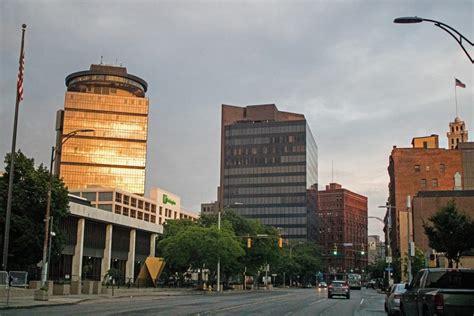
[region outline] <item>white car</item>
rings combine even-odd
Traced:
[[[400,314],[400,298],[402,294],[406,291],[404,283],[400,283],[396,284],[393,284],[390,288],[389,292],[387,294],[385,301],[385,311],[386,311],[388,315],[393,315],[396,313]]]

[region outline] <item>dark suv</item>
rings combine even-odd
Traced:
[[[350,299],[350,289],[348,284],[344,281],[340,281],[334,280],[336,281],[332,281],[328,288],[328,298],[330,298],[330,299],[334,296],[344,296],[348,299]]]

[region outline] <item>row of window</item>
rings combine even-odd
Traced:
[[[249,208],[244,206],[244,207],[238,209],[238,213],[244,216],[255,215],[255,216],[262,215],[272,215],[279,216],[277,215],[296,214],[306,214],[307,211],[306,207],[286,207],[288,206],[282,207],[261,207]]]
[[[305,134],[298,134],[296,135],[271,136],[262,137],[240,138],[229,138],[225,140],[226,145],[234,146],[237,145],[250,145],[271,144],[277,144],[296,143],[294,142],[301,143],[305,142]]]
[[[68,92],[65,102],[65,108],[71,108],[86,109],[106,111],[141,114],[148,114],[148,99],[146,98],[129,97],[125,96],[105,95],[97,95],[80,93]],[[134,107],[130,107],[130,105],[134,105]]]
[[[297,176],[277,176],[257,177],[235,178],[224,178],[224,186],[233,185],[239,185],[260,184],[273,184],[280,183],[284,184],[295,183],[305,183],[306,179],[304,175]]]
[[[244,156],[262,154],[264,155],[269,154],[275,154],[292,153],[305,152],[305,144],[301,145],[295,145],[273,146],[247,147],[234,147],[226,146],[226,156]]]
[[[273,187],[269,186],[261,187],[246,187],[234,188],[236,187],[226,188],[225,192],[226,196],[233,195],[246,195],[253,194],[257,195],[264,194],[278,194],[293,193],[297,193],[306,192],[305,186],[299,185],[293,186],[281,186]]]
[[[275,217],[273,218],[259,218],[258,220],[261,224],[266,225],[280,225],[278,224],[287,225],[293,225],[300,224],[302,225],[306,224],[306,217]]]
[[[226,137],[233,136],[253,135],[266,134],[283,133],[302,132],[306,132],[306,124],[292,125],[271,126],[259,127],[255,127],[249,124],[241,124],[239,125],[230,126],[226,127],[225,135]]]
[[[437,178],[433,178],[432,180],[431,178],[431,187],[438,187],[438,180]],[[427,186],[427,179],[421,179],[420,184],[422,188],[426,188]]]
[[[444,173],[446,169],[445,164],[439,164],[439,168],[438,170],[442,173]],[[414,171],[416,172],[420,172],[421,170],[421,168],[419,164],[415,164],[414,167]],[[425,168],[426,171],[430,171],[430,166],[428,165],[426,165]]]
[[[248,175],[258,174],[281,173],[289,173],[306,172],[306,165],[293,165],[291,166],[283,166],[263,167],[259,167],[237,168],[227,168],[223,171],[225,176],[239,175],[250,174]]]
[[[285,204],[306,203],[306,196],[283,196],[281,197],[245,197],[227,198],[228,204],[240,203],[252,205],[259,204]]]

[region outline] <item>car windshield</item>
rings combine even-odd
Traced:
[[[333,286],[340,287],[346,284],[344,283],[346,282],[338,282],[336,281],[332,283]]]
[[[393,292],[398,293],[402,293],[406,291],[405,286],[405,284],[396,284],[394,287],[394,288]]]

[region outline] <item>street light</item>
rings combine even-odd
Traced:
[[[434,25],[445,31],[452,36],[461,47],[471,62],[474,63],[473,59],[467,51],[463,44],[463,40],[472,46],[474,46],[474,43],[469,40],[464,36],[456,30],[448,25],[439,21],[413,16],[415,17],[403,17],[395,18],[393,22],[399,24],[411,24],[425,22],[429,22],[434,23]]]
[[[48,270],[49,260],[47,257],[48,253],[48,242],[50,238],[49,230],[50,222],[51,197],[52,193],[53,166],[53,164],[56,160],[56,165],[59,165],[59,161],[55,159],[60,155],[62,145],[66,142],[72,137],[73,137],[79,133],[95,132],[93,129],[79,129],[71,132],[65,135],[64,138],[58,147],[59,148],[52,147],[50,164],[49,177],[47,199],[47,203],[44,222],[45,222],[45,234],[43,248],[43,253],[41,279],[41,283],[43,287],[47,279],[48,274]],[[59,177],[59,172],[55,172],[54,176]],[[59,168],[56,169],[59,170]]]
[[[220,255],[218,256],[217,269],[217,291],[220,292]],[[220,234],[221,228],[221,210],[219,210],[218,213],[218,230]],[[229,204],[226,206],[225,206],[223,210],[227,209],[231,205],[243,205],[243,203],[237,202],[233,202],[235,203]]]

